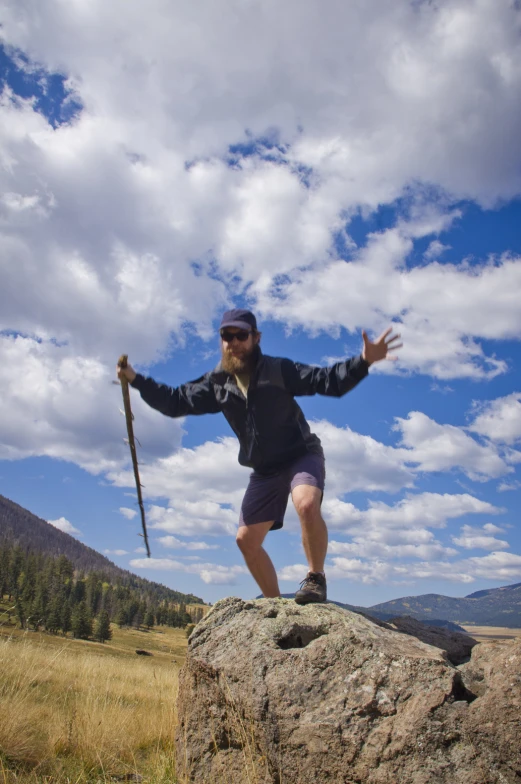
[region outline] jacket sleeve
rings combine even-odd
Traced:
[[[369,363],[359,356],[335,364],[329,367],[320,367],[294,362],[288,359],[283,359],[281,367],[284,382],[288,390],[295,396],[300,396],[320,394],[328,396],[339,397],[345,394],[355,387],[360,381],[368,375]]]
[[[148,405],[165,415],[176,418],[188,415],[199,415],[219,412],[221,409],[215,397],[214,388],[207,374],[196,380],[182,385],[176,388],[158,383],[150,377],[145,377],[138,372],[131,386],[139,391],[142,398]]]

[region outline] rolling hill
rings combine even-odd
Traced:
[[[335,601],[330,602],[346,609],[372,616],[384,621],[400,616],[409,616],[433,626],[445,626],[450,629],[455,630],[463,625],[496,626],[511,628],[521,628],[521,582],[512,585],[491,589],[480,590],[463,598],[455,598],[437,594],[428,594],[412,597],[405,597],[367,607],[358,606]],[[294,598],[294,593],[283,594],[283,598]]]
[[[86,573],[97,572],[106,576],[108,580],[144,590],[158,601],[164,600],[175,603],[196,604],[204,604],[203,600],[191,594],[186,594],[138,576],[127,570],[122,569],[107,558],[68,534],[61,531],[4,496],[0,495],[0,545],[2,542],[19,545],[23,550],[55,556],[64,555],[78,571]]]
[[[365,612],[382,617],[407,615],[422,621],[435,618],[465,625],[499,626],[513,628],[521,628],[521,582],[503,587],[478,591],[462,598],[456,598],[435,594],[427,594],[414,597],[406,597],[365,608]]]

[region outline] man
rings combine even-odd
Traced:
[[[196,380],[175,388],[160,384],[135,372],[132,367],[118,368],[118,377],[124,375],[150,406],[171,417],[223,412],[240,442],[239,464],[253,468],[242,505],[236,541],[251,573],[265,597],[280,597],[277,576],[272,562],[262,545],[268,531],[281,529],[290,493],[301,523],[303,547],[310,569],[295,596],[296,603],[325,602],[327,595],[324,567],[328,540],[327,528],[321,514],[321,507],[325,478],[324,456],[319,438],[312,432],[294,397],[317,394],[339,397],[348,392],[366,376],[370,365],[384,359],[395,359],[388,352],[401,347],[389,329],[372,343],[364,331],[362,355],[326,368],[320,368],[262,354],[260,347],[261,337],[254,314],[244,308],[225,312],[220,325],[221,361],[216,369]]]

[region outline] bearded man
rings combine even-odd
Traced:
[[[242,504],[236,540],[251,574],[266,598],[281,596],[273,562],[262,545],[269,530],[281,529],[290,494],[301,524],[303,546],[309,570],[295,595],[298,604],[327,601],[327,592],[324,566],[328,541],[327,528],[320,512],[325,480],[325,460],[320,440],[311,430],[295,397],[318,394],[340,398],[367,376],[370,364],[385,359],[395,359],[388,352],[401,347],[389,328],[373,343],[363,331],[363,350],[360,356],[323,368],[265,355],[260,348],[261,337],[254,314],[244,308],[225,312],[220,325],[221,361],[217,367],[200,378],[175,388],[160,384],[135,372],[132,367],[118,368],[118,377],[124,375],[148,405],[170,417],[222,412],[240,441],[239,464],[253,469]]]

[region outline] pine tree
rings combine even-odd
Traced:
[[[137,610],[132,619],[132,624],[136,629],[140,628],[143,622],[143,614],[141,606],[139,606],[138,610]]]
[[[85,601],[82,601],[76,606],[72,616],[72,630],[74,638],[87,639],[92,635],[93,631],[92,626],[93,626],[91,617]]]
[[[48,616],[45,624],[46,630],[52,633],[56,633],[62,626],[63,601],[61,596],[57,595],[52,599]]]
[[[4,547],[0,548],[0,601],[5,594],[9,592],[10,579],[9,581],[10,573],[9,575],[10,569],[9,570],[10,562],[10,553],[8,547]]]
[[[112,638],[112,633],[109,616],[107,611],[103,610],[98,616],[94,633],[94,638],[100,642],[104,642]]]
[[[76,582],[72,591],[71,597],[74,604],[78,604],[85,600],[86,594],[86,586],[84,580],[78,578]]]
[[[128,626],[129,624],[128,609],[122,604],[117,613],[115,621],[120,628],[124,626]]]
[[[144,622],[146,627],[150,630],[154,625],[155,618],[153,610],[152,611],[151,609],[147,611]]]
[[[71,607],[68,601],[64,601],[62,606],[62,610],[60,622],[60,627],[65,635],[72,629],[72,614]]]
[[[35,631],[37,631],[41,625],[46,625],[47,615],[48,615],[47,604],[47,599],[46,592],[43,586],[41,584],[37,586],[35,597],[32,603],[30,613],[30,624]]]

